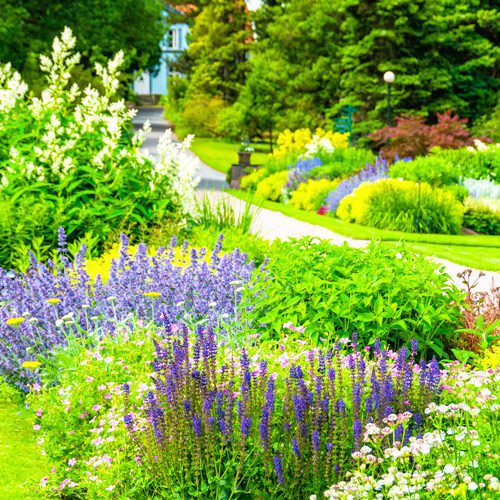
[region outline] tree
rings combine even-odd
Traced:
[[[284,84],[278,65],[262,56],[257,56],[250,59],[251,71],[247,79],[246,84],[241,93],[237,103],[242,111],[242,120],[249,136],[260,135],[264,132],[269,133],[269,139],[271,151],[272,151],[273,132],[280,123],[280,119],[279,115],[282,108],[280,100],[280,94]]]
[[[11,62],[16,69],[26,74],[38,71],[38,62],[34,54],[48,52],[53,38],[61,33],[66,25],[72,29],[78,41],[77,49],[82,53],[82,62],[87,66],[97,61],[104,61],[120,50],[124,50],[130,72],[153,67],[158,63],[160,56],[160,43],[166,30],[166,23],[163,15],[164,3],[160,0],[61,0],[27,0],[20,2],[13,0],[0,0],[2,15],[0,22],[0,62]]]
[[[252,33],[249,13],[244,0],[211,0],[202,3],[202,9],[195,18],[191,33],[189,46],[186,57],[189,62],[189,84],[188,95],[194,96],[198,94],[221,97],[230,104],[235,102],[244,83],[247,71],[247,59],[248,49],[252,39]]]
[[[418,112],[435,120],[437,113],[453,110],[472,121],[494,106],[499,83],[496,73],[500,50],[495,42],[498,38],[499,15],[492,2],[472,0],[339,0],[288,0],[277,4],[268,0],[255,17],[258,37],[258,52],[274,59],[286,77],[287,85],[281,99],[291,127],[329,122],[348,103],[357,107],[358,131],[367,132],[382,125],[386,107],[386,88],[381,76],[389,69],[396,74],[396,82],[392,85],[393,105],[395,114],[408,114]]]

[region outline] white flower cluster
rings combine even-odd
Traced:
[[[160,139],[158,147],[160,158],[157,164],[157,171],[160,175],[168,177],[171,182],[173,192],[178,196],[184,211],[184,215],[190,215],[196,217],[197,206],[196,201],[195,189],[199,182],[199,178],[195,177],[198,164],[197,158],[189,152],[191,142],[194,136],[190,135],[185,138],[183,142],[177,142],[171,130],[167,130]]]
[[[0,124],[3,117],[7,115],[16,105],[19,100],[23,99],[29,87],[22,81],[20,74],[12,70],[11,64],[9,63],[3,66],[0,66]]]
[[[106,164],[118,165],[125,157],[135,164],[144,164],[145,159],[140,149],[142,134],[135,139],[131,148],[119,145],[122,132],[135,114],[134,110],[129,110],[123,100],[114,100],[119,84],[119,69],[125,59],[121,51],[104,66],[97,63],[95,68],[104,89],[102,94],[90,85],[83,90],[75,83],[68,89],[72,71],[80,60],[80,53],[73,53],[76,41],[70,29],[66,28],[60,38],[55,37],[50,57],[41,56],[40,69],[46,73],[47,85],[40,97],[24,98],[28,87],[21,80],[19,75],[11,70],[9,65],[0,68],[0,115],[7,116],[3,122],[0,118],[0,131],[7,130],[9,117],[5,112],[12,109],[18,104],[28,118],[27,123],[40,131],[39,141],[26,141],[18,148],[11,148],[9,161],[5,166],[5,174],[26,176],[29,181],[45,181],[64,176],[80,163],[102,170]],[[5,175],[0,181],[0,188],[9,184]]]
[[[310,158],[315,156],[319,153],[329,154],[333,153],[335,149],[330,140],[324,137],[322,139],[319,135],[314,135],[312,141],[305,145],[306,153],[302,156],[305,158]]]
[[[447,464],[444,468],[434,472],[418,469],[409,472],[400,470],[396,467],[390,467],[387,472],[377,479],[360,471],[356,471],[349,475],[348,481],[341,481],[323,493],[325,497],[335,499],[349,499],[368,498],[383,499],[392,498],[411,499],[440,497],[439,493],[444,493],[444,497],[453,496],[460,496],[465,497],[466,491],[474,491],[479,489],[488,490],[491,495],[484,498],[491,498],[500,491],[500,484],[497,477],[488,474],[483,477],[483,481],[478,483],[474,482],[468,473],[451,465]]]

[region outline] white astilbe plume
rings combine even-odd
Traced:
[[[194,136],[189,134],[182,142],[176,142],[173,134],[171,130],[167,130],[160,139],[158,147],[158,152],[160,156],[160,160],[157,164],[157,173],[170,179],[173,192],[178,196],[184,211],[184,214],[192,217],[196,217],[197,208],[195,190],[200,180],[196,175],[197,165],[197,158],[189,152],[191,142]]]
[[[17,171],[34,181],[54,181],[72,171],[78,165],[84,164],[99,169],[109,168],[117,163],[143,165],[146,159],[139,149],[143,138],[138,136],[128,148],[120,144],[123,131],[127,129],[135,112],[128,109],[123,99],[117,101],[116,94],[119,87],[120,68],[125,58],[122,50],[105,65],[96,65],[96,73],[102,84],[103,92],[91,86],[81,89],[77,83],[70,84],[72,72],[80,60],[80,54],[74,51],[76,40],[69,28],[65,28],[61,36],[54,39],[50,56],[40,56],[40,68],[46,75],[47,84],[39,97],[26,97],[28,88],[19,75],[12,70],[10,65],[0,66],[0,134],[7,133],[15,117],[9,117],[8,112],[17,105],[27,123],[36,123],[38,140],[32,142],[20,152],[13,149],[4,167],[7,173]],[[9,182],[5,176],[0,183],[0,190]]]
[[[0,115],[8,113],[16,106],[17,102],[23,98],[29,88],[26,83],[22,81],[20,74],[15,71],[13,71],[10,62],[2,67],[0,65]]]

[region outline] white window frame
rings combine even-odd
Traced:
[[[175,28],[169,30],[168,37],[168,45],[169,49],[178,50],[180,49],[180,30]]]

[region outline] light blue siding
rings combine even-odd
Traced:
[[[168,90],[169,64],[167,63],[177,60],[182,53],[188,48],[187,36],[189,31],[189,26],[185,23],[177,23],[171,25],[168,32],[165,36],[160,45],[162,52],[161,60],[155,72],[144,72],[134,83],[134,91],[139,95],[166,95]],[[172,35],[172,44],[170,39]]]

